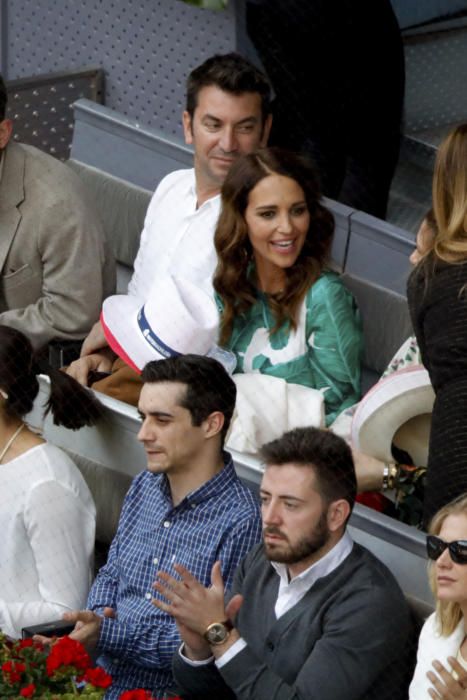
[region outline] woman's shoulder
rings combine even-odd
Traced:
[[[353,296],[350,291],[346,288],[339,274],[330,270],[324,270],[308,291],[306,297],[307,307],[314,303],[319,303],[323,301],[348,302],[353,302]]]
[[[426,620],[421,631],[419,641],[419,646],[424,650],[428,650],[430,654],[433,648],[440,649],[448,648],[456,651],[464,635],[464,620],[462,619],[452,633],[446,636],[442,636],[439,620],[435,611]]]
[[[340,274],[332,270],[324,269],[321,273],[316,281],[312,287],[322,287],[331,286],[337,284],[343,286],[342,283]]]
[[[45,441],[41,446],[43,455],[48,459],[52,460],[55,463],[65,464],[68,466],[72,465],[73,469],[78,469],[73,461],[64,450],[57,446],[52,443]]]
[[[440,633],[437,619],[436,612],[432,612],[426,619],[422,627],[420,635],[420,640],[425,639],[423,638],[439,637]]]
[[[428,261],[425,268],[415,269],[409,278],[407,286],[407,298],[416,333],[419,338],[423,330],[422,324],[426,322],[432,325],[442,324],[448,334],[454,327],[449,321],[454,319],[459,327],[459,313],[464,317],[466,312],[467,263],[458,264],[438,263],[434,266],[428,267]]]
[[[37,487],[50,483],[63,488],[77,494],[88,494],[88,488],[83,476],[73,460],[60,448],[50,443],[46,442],[26,452],[23,456],[31,465],[31,474],[34,475],[34,486]]]
[[[467,261],[459,263],[451,263],[438,259],[434,259],[433,255],[429,255],[421,262],[414,267],[409,276],[407,286],[409,291],[419,288],[426,294],[428,290],[440,288],[449,290],[452,286],[456,288],[458,284],[464,284],[467,280]]]
[[[418,644],[416,668],[409,689],[409,700],[427,700],[429,697],[429,689],[431,685],[427,677],[427,671],[432,670],[432,663],[434,659],[445,660],[449,654],[456,655],[458,646],[459,645],[453,644],[452,635],[449,637],[442,637],[438,625],[436,613],[432,613],[426,620],[421,631]]]

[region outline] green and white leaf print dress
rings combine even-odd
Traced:
[[[297,330],[292,332],[287,324],[270,336],[270,329],[274,327],[275,321],[265,294],[258,291],[256,303],[244,314],[239,315],[234,322],[232,335],[226,346],[237,356],[237,366],[235,372],[248,373],[256,372],[281,378],[290,383],[295,383],[324,391],[326,415],[326,425],[330,424],[341,411],[358,401],[360,397],[360,365],[362,349],[362,333],[359,313],[352,295],[343,285],[338,275],[332,272],[324,272],[307,292],[300,309]],[[218,297],[219,310],[222,314],[222,303]]]

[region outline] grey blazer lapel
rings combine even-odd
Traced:
[[[4,153],[5,163],[4,161],[2,176],[0,183],[0,270],[3,268],[6,257],[21,220],[21,214],[17,207],[24,199],[24,185],[25,153],[21,147],[13,143],[7,147]]]

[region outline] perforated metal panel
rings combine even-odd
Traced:
[[[8,78],[12,79],[50,72],[80,69],[89,65],[100,65],[106,73],[106,93],[105,102],[108,106],[168,133],[180,135],[180,116],[184,106],[185,79],[190,70],[213,53],[225,53],[235,48],[235,10],[232,2],[227,11],[219,12],[198,9],[176,0],[82,0],[8,0],[7,17],[8,44],[7,49]]]
[[[440,33],[420,35],[407,38],[405,42],[405,52],[407,71],[406,75],[405,122],[406,132],[412,133],[442,127],[447,124],[457,123],[467,119],[467,22],[462,18],[457,29]]]
[[[68,159],[73,135],[73,103],[82,97],[99,102],[102,102],[103,71],[94,69],[80,72],[55,73],[31,78],[8,81],[7,85],[8,95],[8,106],[7,115],[14,120],[14,139],[37,147],[63,160]]]

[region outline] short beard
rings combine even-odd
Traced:
[[[288,539],[284,539],[284,545],[280,544],[276,546],[264,543],[265,551],[267,558],[272,561],[289,565],[297,563],[307,558],[321,549],[326,545],[330,537],[330,533],[327,523],[327,512],[323,512],[313,532],[307,537],[302,537],[295,545],[290,545]],[[263,534],[275,534],[285,536],[280,530],[274,526],[264,527]]]

